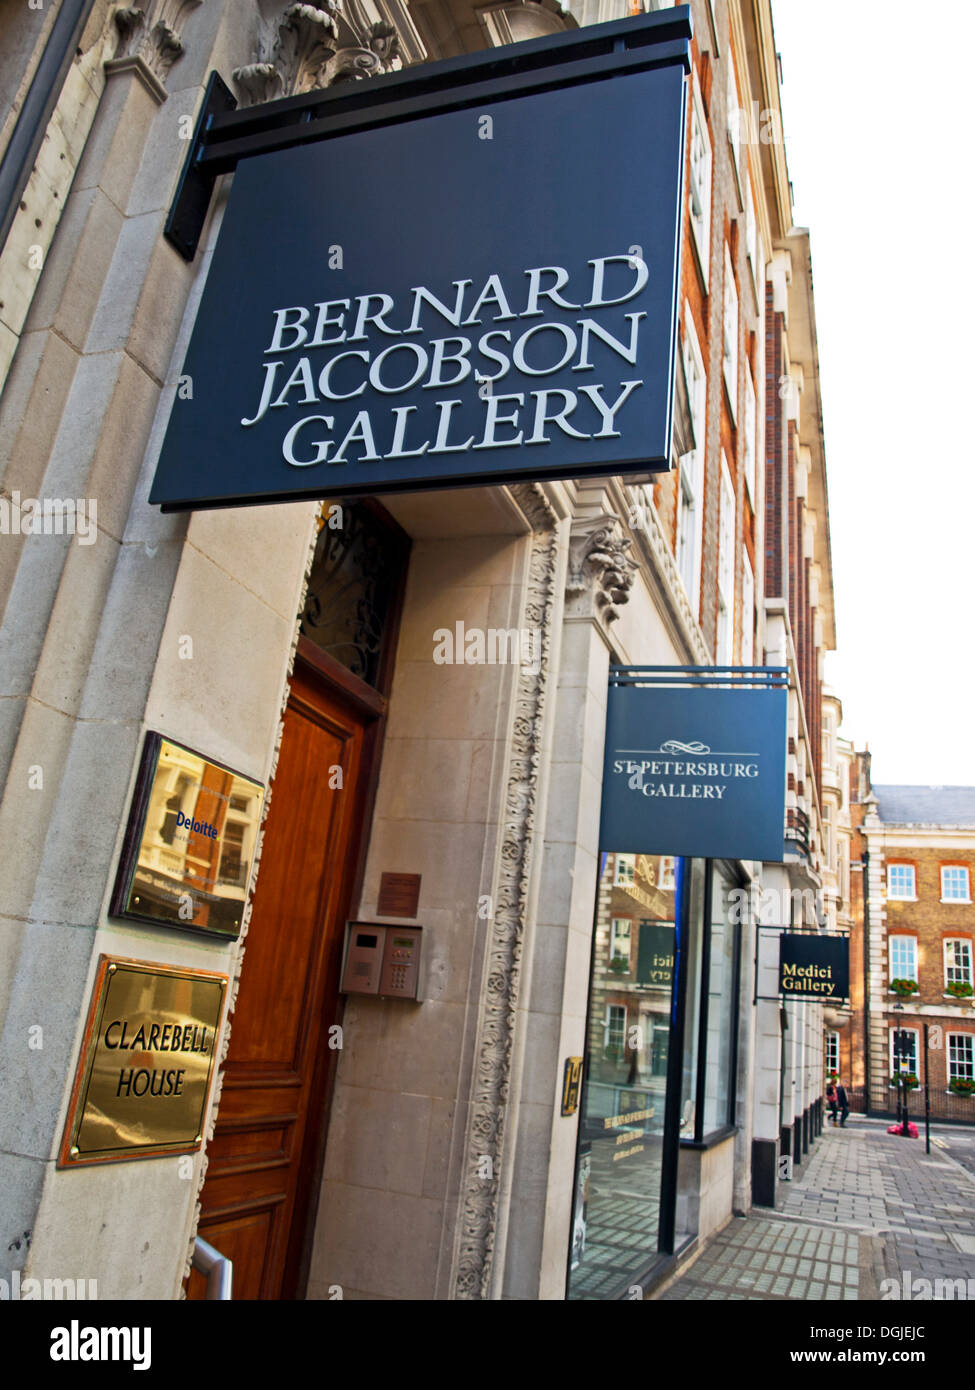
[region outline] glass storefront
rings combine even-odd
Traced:
[[[669,1253],[691,1234],[688,1203],[676,1199],[680,1148],[706,1145],[708,1134],[726,1129],[732,1117],[739,929],[735,919],[737,878],[723,864],[640,854],[603,853],[598,887],[567,1297],[575,1299],[614,1299],[645,1276],[661,1253]]]

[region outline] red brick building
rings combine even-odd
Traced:
[[[868,1084],[870,1109],[883,1112],[896,1106],[894,1032],[907,1032],[907,1066],[921,1088],[928,1080],[933,1118],[975,1119],[975,1015],[975,902],[971,896],[975,866],[975,787],[869,785],[869,755],[859,755],[859,802],[854,807],[854,854],[858,849],[862,866],[854,893],[854,949],[851,955],[851,973],[858,982],[848,1036],[854,1085]],[[923,1093],[912,1089],[911,1110],[923,1113]],[[928,1035],[927,1064],[924,1045],[925,1028]]]

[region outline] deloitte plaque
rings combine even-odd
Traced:
[[[547,89],[511,94],[501,81],[479,83],[477,103],[246,158],[238,165],[149,499],[169,510],[507,481],[665,470],[670,460],[685,107],[686,44],[673,45],[658,66],[635,69],[632,53],[599,63],[597,81],[553,71]]]
[[[59,1166],[191,1152],[200,1147],[227,982],[227,976],[101,956],[99,968],[59,1159]]]
[[[264,788],[260,783],[150,730],[145,743],[110,908],[111,915],[232,939],[239,936],[262,815]]]

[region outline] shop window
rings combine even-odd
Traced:
[[[738,930],[732,908],[736,900],[732,896],[737,887],[737,880],[716,866],[712,872],[710,903],[710,932],[706,938],[707,968],[706,1027],[702,1019],[700,1049],[707,1060],[704,1090],[703,1126],[696,1131],[694,1138],[700,1140],[732,1123],[733,1069],[737,1015],[737,990]]]
[[[972,963],[972,942],[968,939],[947,939],[944,943],[945,985],[955,984],[960,985],[966,984],[973,985]]]
[[[681,1139],[693,1139],[700,1132],[703,1116],[698,1113],[699,1090],[698,1085],[698,1071],[701,1058],[700,1039],[702,978],[704,969],[703,930],[697,929],[691,931],[685,946],[685,1006],[684,1045],[679,1133]],[[691,861],[690,867],[691,919],[695,926],[704,919],[705,890],[703,865],[701,861]],[[676,1226],[680,1233],[694,1234],[689,1229],[688,1213],[681,1212]]]
[[[901,935],[892,935],[889,939],[889,978],[918,981],[917,937]]]
[[[675,944],[675,886],[663,887],[659,860],[653,856],[606,855],[595,918],[594,958],[580,1114],[569,1297],[595,1300],[613,1296],[640,1276],[654,1260],[658,1242],[661,1165],[672,1014]],[[640,887],[640,918],[624,919],[612,912],[613,888]],[[628,940],[630,970],[614,970],[611,962]]]
[[[948,1080],[975,1079],[975,1034],[949,1033],[947,1037],[948,1049]]]
[[[825,1033],[825,1068],[827,1075],[831,1073],[839,1073],[840,1049],[840,1037],[838,1032],[833,1031]]]
[[[888,867],[887,897],[893,899],[916,900],[916,890],[915,869],[913,864],[891,863]]]
[[[941,866],[941,901],[971,902],[970,892],[969,869],[964,866]]]
[[[679,1166],[699,1159],[690,1150],[705,1146],[709,1136],[728,1127],[734,1111],[740,930],[731,894],[737,881],[724,867],[666,856],[606,854],[596,901],[594,956],[580,1112],[568,1293],[570,1299],[612,1299],[645,1276],[662,1254],[676,1249],[696,1231],[696,1203],[688,1200]],[[639,890],[640,917],[625,918],[612,914],[612,897],[622,868],[628,884]],[[677,953],[678,900],[687,901],[679,930],[686,935]],[[672,1111],[667,1099],[670,1085],[678,1092]],[[629,970],[618,968],[628,952]],[[673,1159],[664,1163],[665,1145]]]

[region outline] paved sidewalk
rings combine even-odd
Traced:
[[[914,1281],[929,1280],[928,1297],[939,1295],[935,1280],[966,1282],[941,1286],[940,1297],[975,1295],[975,1175],[950,1156],[953,1142],[967,1160],[968,1137],[940,1127],[932,1137],[932,1153],[926,1156],[923,1142],[886,1134],[887,1123],[851,1116],[845,1130],[826,1128],[788,1184],[781,1187],[779,1209],[754,1208],[748,1217],[733,1219],[685,1272],[660,1296],[661,1300],[822,1300],[851,1301],[923,1295],[924,1285]],[[892,1287],[883,1280],[896,1280],[897,1294]]]

